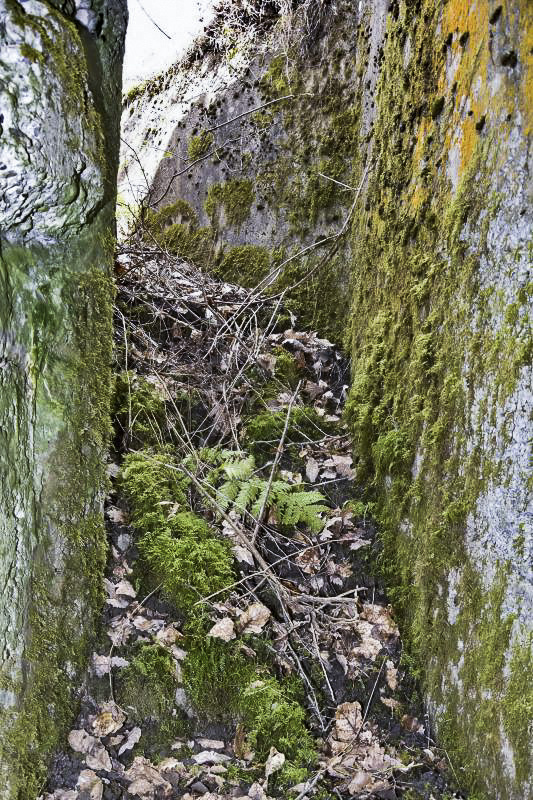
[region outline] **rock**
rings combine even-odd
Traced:
[[[121,66],[127,14],[126,0],[83,0],[84,13],[75,21],[77,2],[0,2],[0,83],[2,96],[0,124],[0,161],[2,189],[0,196],[1,263],[0,268],[0,539],[3,545],[0,560],[0,649],[2,653],[0,685],[17,687],[0,693],[0,741],[7,741],[10,727],[22,721],[16,732],[17,748],[0,749],[0,782],[2,797],[10,799],[21,792],[35,797],[42,782],[42,768],[56,739],[56,729],[74,715],[75,693],[84,670],[79,656],[94,633],[95,616],[101,607],[95,585],[102,579],[105,538],[101,505],[107,484],[106,463],[111,385],[112,313],[112,241],[118,160]],[[34,730],[48,731],[45,741],[34,741]],[[29,713],[33,725],[23,722]]]

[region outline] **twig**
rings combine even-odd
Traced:
[[[335,705],[337,705],[336,697],[328,677],[326,669],[321,655],[318,641],[315,629],[316,619],[313,613],[312,618],[311,631],[313,640],[316,652],[317,657],[321,667],[324,677],[327,686],[331,697]]]
[[[206,132],[212,132],[221,128],[233,122],[271,105],[288,99],[292,99],[296,96],[294,94],[290,94],[279,98],[276,98],[272,100],[248,110],[224,122],[210,128],[206,129]]]
[[[142,10],[155,27],[164,35],[167,39],[172,40],[172,37],[165,32],[155,21],[146,10],[139,0],[137,0],[138,4]]]
[[[301,382],[300,380],[291,398],[289,403],[282,435],[280,439],[272,466],[265,494],[257,519],[251,539],[252,544],[255,542],[257,535],[262,524],[276,469],[281,457],[284,443],[287,434],[292,408],[301,387]]]

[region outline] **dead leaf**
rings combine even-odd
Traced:
[[[253,603],[243,612],[238,616],[237,624],[243,634],[247,634],[254,633],[259,634],[268,621],[271,615],[270,611],[267,607],[260,603]]]
[[[197,740],[199,745],[204,749],[213,750],[220,750],[224,749],[225,745],[222,740],[204,739],[201,738]]]
[[[226,762],[231,760],[231,757],[227,755],[213,751],[206,750],[192,756],[192,760],[197,764],[218,764]]]
[[[417,733],[424,733],[424,725],[421,724],[418,719],[407,714],[404,714],[401,719],[401,724],[403,728],[409,731]]]
[[[93,770],[82,770],[79,775],[76,786],[82,793],[79,800],[101,800],[103,795],[103,785],[102,781]]]
[[[101,677],[109,673],[111,667],[118,667],[116,668],[124,667],[129,665],[129,661],[120,657],[116,656],[111,657],[111,659],[106,655],[93,654],[92,661],[92,671],[97,677]]]
[[[131,782],[128,788],[128,793],[132,795],[137,795],[142,798],[153,798],[156,791],[158,791],[158,797],[169,797],[172,792],[172,787],[170,783],[163,778],[158,770],[153,766],[149,760],[141,756],[136,756],[130,768],[124,773],[124,777]]]
[[[301,570],[306,574],[314,574],[319,571],[321,563],[320,558],[320,548],[310,548],[308,547],[298,553],[294,560]]]
[[[236,638],[233,621],[228,616],[217,622],[213,626],[209,631],[207,635],[212,637],[221,639],[227,642]]]
[[[157,632],[156,637],[157,641],[164,645],[169,646],[173,645],[179,638],[182,638],[182,634],[178,631],[176,629],[173,625],[169,625],[169,626],[162,629]]]
[[[242,563],[246,563],[250,565],[250,566],[254,566],[254,560],[251,552],[247,549],[239,545],[238,545],[234,547],[233,546],[232,550],[237,560]]]
[[[354,776],[348,787],[348,792],[351,794],[355,794],[361,791],[365,787],[373,781],[372,775],[365,771],[359,770]]]
[[[362,727],[362,721],[361,706],[358,701],[341,703],[336,710],[335,717],[334,740],[332,744],[332,753],[338,752],[344,748],[346,743],[351,741]]]
[[[101,712],[96,717],[92,723],[94,734],[98,737],[103,737],[116,732],[121,728],[126,719],[126,715],[122,711],[114,702],[111,701],[103,704]]]
[[[245,729],[242,723],[239,722],[237,726],[236,732],[233,744],[233,747],[235,755],[240,760],[245,758],[245,755],[248,749],[246,745],[246,738]]]
[[[305,466],[305,473],[309,482],[314,483],[318,477],[319,468],[317,460],[311,456],[307,460]]]
[[[122,744],[118,752],[119,756],[123,754],[126,750],[131,750],[134,746],[141,738],[141,730],[139,727],[135,727],[128,732],[126,741]]]
[[[392,691],[395,691],[398,685],[398,671],[391,660],[386,661],[386,680],[389,687]]]
[[[114,523],[119,524],[124,524],[126,521],[125,515],[123,511],[113,506],[111,506],[106,509],[106,515],[109,520]]]
[[[111,760],[107,751],[103,745],[95,738],[83,730],[74,730],[69,733],[68,740],[71,747],[74,751],[84,754],[87,765],[90,769],[110,771],[112,767]]]
[[[400,707],[401,703],[398,701],[392,698],[380,697],[381,701],[384,705],[392,710],[394,710]]]
[[[280,770],[283,766],[285,762],[285,755],[282,753],[277,751],[275,747],[271,747],[265,766],[265,777],[268,782],[270,775]]]
[[[383,634],[387,637],[399,636],[399,631],[397,626],[391,615],[390,607],[382,606],[378,604],[364,604],[360,616],[375,625],[379,626]]]
[[[129,581],[124,579],[122,580],[116,585],[115,590],[116,595],[125,596],[132,598],[134,598],[137,596],[137,592]]]
[[[261,785],[257,782],[253,783],[248,790],[248,800],[268,800],[265,791]]]

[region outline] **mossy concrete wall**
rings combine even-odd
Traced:
[[[102,507],[106,483],[105,453],[109,429],[112,328],[112,274],[122,55],[126,21],[126,0],[96,0],[74,3],[4,0],[0,1],[0,165],[2,185],[0,209],[0,798],[28,800],[40,794],[48,758],[73,717],[76,687],[87,658],[101,601],[100,589],[106,549]]]
[[[244,41],[169,72],[126,101],[122,130],[137,153],[123,149],[122,186],[144,166],[148,201],[155,209],[175,207],[161,222],[178,226],[167,239],[179,252],[188,233],[212,238],[205,266],[250,283],[298,251],[324,238],[327,242],[289,263],[277,283],[303,321],[345,344],[352,357],[352,385],[347,411],[360,478],[374,501],[383,541],[381,565],[402,623],[407,653],[419,670],[436,727],[460,781],[478,797],[517,800],[531,795],[533,698],[531,693],[533,596],[530,462],[532,240],[531,169],[533,58],[533,8],[527,0],[412,0],[368,0],[331,6],[318,29],[297,18],[279,25],[255,50]]]

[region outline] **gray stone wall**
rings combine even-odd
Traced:
[[[0,0],[0,172],[2,187],[0,202],[0,540],[0,798],[33,798],[41,789],[46,760],[71,717],[75,698],[72,690],[84,666],[100,600],[99,586],[105,558],[105,535],[102,518],[110,388],[112,271],[122,58],[127,14],[125,0],[84,0],[65,2]]]

